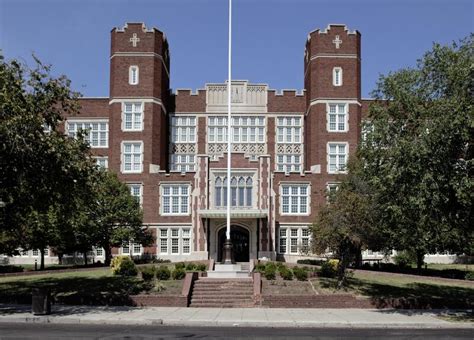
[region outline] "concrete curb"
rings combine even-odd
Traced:
[[[0,323],[26,323],[49,324],[85,324],[95,325],[99,324],[108,325],[124,325],[147,326],[178,326],[201,327],[228,327],[283,328],[344,328],[371,329],[375,328],[380,329],[474,329],[474,323],[389,323],[366,323],[344,322],[270,322],[266,321],[258,322],[243,322],[212,320],[193,321],[189,320],[174,320],[152,319],[131,320],[121,319],[86,319],[65,317],[45,316],[34,316],[30,317],[26,317],[8,318],[0,317]]]

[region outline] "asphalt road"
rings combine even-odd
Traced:
[[[105,325],[75,325],[41,324],[11,324],[1,323],[0,328],[0,340],[46,339],[51,340],[62,339],[105,339],[109,340],[118,339],[254,339],[385,339],[473,339],[473,329],[355,329],[345,328],[341,329],[265,328],[215,327],[211,328],[203,327],[188,327]]]

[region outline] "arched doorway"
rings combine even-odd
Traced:
[[[235,225],[231,225],[231,238],[233,246],[234,258],[235,262],[249,262],[249,231],[242,227]],[[218,262],[222,262],[222,250],[226,237],[226,227],[219,229],[218,236]]]

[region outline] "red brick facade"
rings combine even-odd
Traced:
[[[147,29],[143,24],[129,23],[124,28],[111,30],[110,93],[109,98],[86,98],[81,100],[82,110],[77,120],[108,119],[108,148],[92,148],[94,155],[108,157],[108,169],[117,173],[123,182],[141,185],[144,222],[157,236],[157,244],[142,250],[162,258],[179,259],[217,259],[219,243],[218,235],[224,219],[215,203],[217,189],[213,186],[218,177],[226,171],[227,156],[225,151],[214,151],[219,145],[210,146],[209,117],[225,117],[227,112],[218,108],[223,103],[218,91],[226,84],[208,84],[204,89],[193,92],[189,90],[177,90],[173,93],[169,87],[170,64],[167,40],[164,33],[156,29]],[[342,173],[328,174],[328,143],[339,142],[347,146],[345,160],[354,153],[360,138],[361,117],[368,104],[361,99],[360,75],[361,71],[361,36],[357,31],[351,32],[343,25],[330,25],[327,29],[310,32],[306,45],[304,65],[304,91],[286,90],[281,92],[269,89],[265,84],[254,85],[247,82],[235,84],[235,110],[233,114],[237,117],[250,117],[247,124],[244,118],[243,128],[250,141],[237,143],[232,156],[232,169],[240,176],[252,177],[252,205],[240,208],[236,202],[234,222],[250,233],[237,241],[242,243],[242,250],[251,258],[275,258],[280,251],[279,244],[280,228],[288,228],[286,252],[279,254],[290,262],[302,254],[295,253],[292,242],[297,242],[300,248],[303,237],[303,231],[295,232],[296,241],[291,240],[291,228],[305,229],[313,222],[321,205],[325,204],[327,184],[337,182]],[[188,185],[188,213],[176,215],[163,214],[162,186],[167,183]],[[282,214],[281,184],[307,184],[307,212],[299,214]],[[172,141],[171,117],[191,117],[195,117],[195,142],[182,144]],[[299,142],[285,144],[277,140],[277,117],[297,117],[301,120]],[[142,146],[141,170],[137,173],[124,173],[124,141],[140,142]],[[348,105],[344,132],[328,132],[328,108],[331,103]],[[124,108],[127,103],[141,103],[142,128],[137,131],[124,131]],[[181,154],[192,154],[195,165],[194,171],[172,171],[171,156]],[[256,132],[245,125],[254,123],[253,117],[264,117],[264,141],[260,147],[250,142],[251,134]],[[300,168],[296,171],[279,171],[276,165],[278,154],[287,154],[298,157]],[[177,241],[169,234],[160,240],[160,229],[190,228],[190,248],[186,248],[187,238],[186,231],[176,237]],[[130,85],[130,66],[138,66],[138,84]],[[342,86],[334,86],[334,67],[341,69]],[[181,147],[189,151],[179,151]]]

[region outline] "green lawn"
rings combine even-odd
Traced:
[[[0,303],[31,303],[31,292],[33,287],[46,287],[50,289],[54,301],[58,303],[71,304],[98,305],[126,305],[130,304],[129,295],[147,292],[155,294],[180,294],[183,281],[161,281],[161,290],[157,290],[153,284],[144,282],[138,277],[129,277],[113,276],[109,268],[88,271],[61,273],[52,273],[43,275],[39,275],[18,277],[13,276],[0,278]]]
[[[348,280],[348,284],[345,290],[339,291],[334,290],[336,279],[320,278],[312,279],[315,287],[322,292],[329,293],[333,293],[348,292],[372,298],[376,304],[381,307],[395,306],[398,307],[411,307],[454,308],[472,308],[474,305],[474,282],[441,279],[434,277],[417,277],[376,272],[356,272]]]

